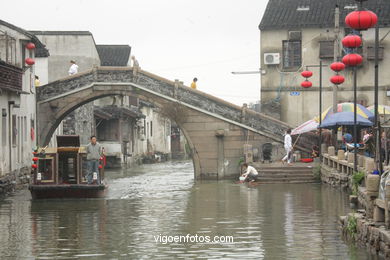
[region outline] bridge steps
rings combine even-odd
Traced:
[[[313,164],[294,164],[291,166],[283,165],[278,163],[276,164],[267,165],[261,164],[252,164],[258,170],[259,174],[258,178],[257,183],[313,183],[318,182],[313,173]]]

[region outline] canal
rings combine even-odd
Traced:
[[[263,185],[253,188],[228,181],[195,183],[193,179],[193,167],[190,161],[146,165],[132,169],[106,172],[109,185],[109,191],[105,199],[53,200],[32,201],[29,192],[24,190],[0,201],[0,258],[15,259],[187,259],[195,258],[212,259],[378,259],[366,253],[365,249],[357,248],[343,241],[339,231],[338,216],[350,212],[347,194],[326,185],[315,184]],[[234,243],[167,242],[169,236],[186,236],[201,237],[229,236],[234,239]]]

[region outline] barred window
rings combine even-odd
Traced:
[[[291,41],[285,40],[287,41],[283,41],[283,68],[287,69],[290,68],[300,67],[302,63],[302,58],[301,41]]]
[[[325,41],[320,41],[320,50],[319,57],[322,59],[333,58],[334,56],[334,41],[332,40],[327,40]]]

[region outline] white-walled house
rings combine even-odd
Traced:
[[[18,27],[1,20],[0,21],[0,109],[1,113],[0,128],[0,173],[1,183],[12,183],[7,187],[11,187],[15,184],[26,182],[31,171],[32,157],[32,152],[36,145],[36,119],[35,115],[36,109],[35,88],[34,84],[35,74],[35,65],[27,65],[25,61],[28,57],[36,62],[34,52],[39,49],[39,58],[43,62],[50,55],[43,44],[32,34]],[[26,46],[29,42],[35,44],[35,49],[27,49]]]
[[[268,4],[259,26],[260,32],[261,67],[262,71],[261,80],[261,95],[262,111],[294,126],[298,125],[318,115],[319,93],[319,68],[308,68],[315,74],[310,79],[314,86],[308,89],[303,89],[300,84],[304,79],[300,74],[307,65],[319,65],[320,60],[326,65],[330,65],[334,60],[335,38],[337,47],[336,51],[339,61],[345,53],[340,40],[352,32],[344,22],[346,15],[357,8],[357,2],[353,0],[313,0],[309,1],[293,0],[269,0]],[[378,22],[380,29],[379,76],[379,103],[385,105],[389,104],[390,75],[387,71],[390,64],[390,34],[390,1],[377,1],[371,0],[363,2],[363,7],[376,13],[379,18]],[[374,28],[361,32],[363,43],[358,51],[363,57],[363,64],[357,67],[358,102],[364,105],[372,105],[374,101]],[[345,77],[345,82],[338,87],[337,103],[353,101],[353,75],[351,67],[339,73]],[[329,78],[336,74],[328,66],[323,68],[323,110],[333,105],[333,85]],[[337,4],[340,15],[340,32],[335,32],[335,14]]]

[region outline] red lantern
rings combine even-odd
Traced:
[[[101,169],[104,167],[101,165],[99,165],[98,168]]]
[[[35,61],[31,58],[26,58],[25,63],[30,66],[35,64]]]
[[[34,43],[30,42],[26,44],[26,48],[30,50],[36,49],[34,48],[36,47]]]
[[[356,30],[366,30],[375,26],[378,20],[378,18],[376,14],[371,11],[365,10],[361,10],[363,11],[354,11],[348,14],[345,19],[345,23],[350,27]]]
[[[311,82],[307,80],[306,80],[302,82],[301,85],[303,88],[308,88],[312,87],[312,82]]]
[[[38,168],[37,164],[32,164],[32,168],[37,169]]]
[[[357,35],[347,35],[342,41],[343,46],[349,48],[355,48],[359,47],[362,43],[362,38]]]
[[[330,67],[333,71],[338,72],[343,71],[345,68],[345,64],[341,62],[335,62],[331,64]]]
[[[311,71],[304,71],[300,74],[305,78],[310,78],[313,74],[313,72]]]
[[[349,54],[347,54],[347,55],[343,57],[342,61],[345,65],[350,66],[355,66],[360,65],[363,61],[363,59],[361,55],[353,53]]]
[[[33,157],[32,161],[33,160],[35,162],[36,162],[40,159],[37,157]]]
[[[338,85],[344,83],[345,79],[342,75],[336,75],[332,76],[330,80],[333,84]]]

